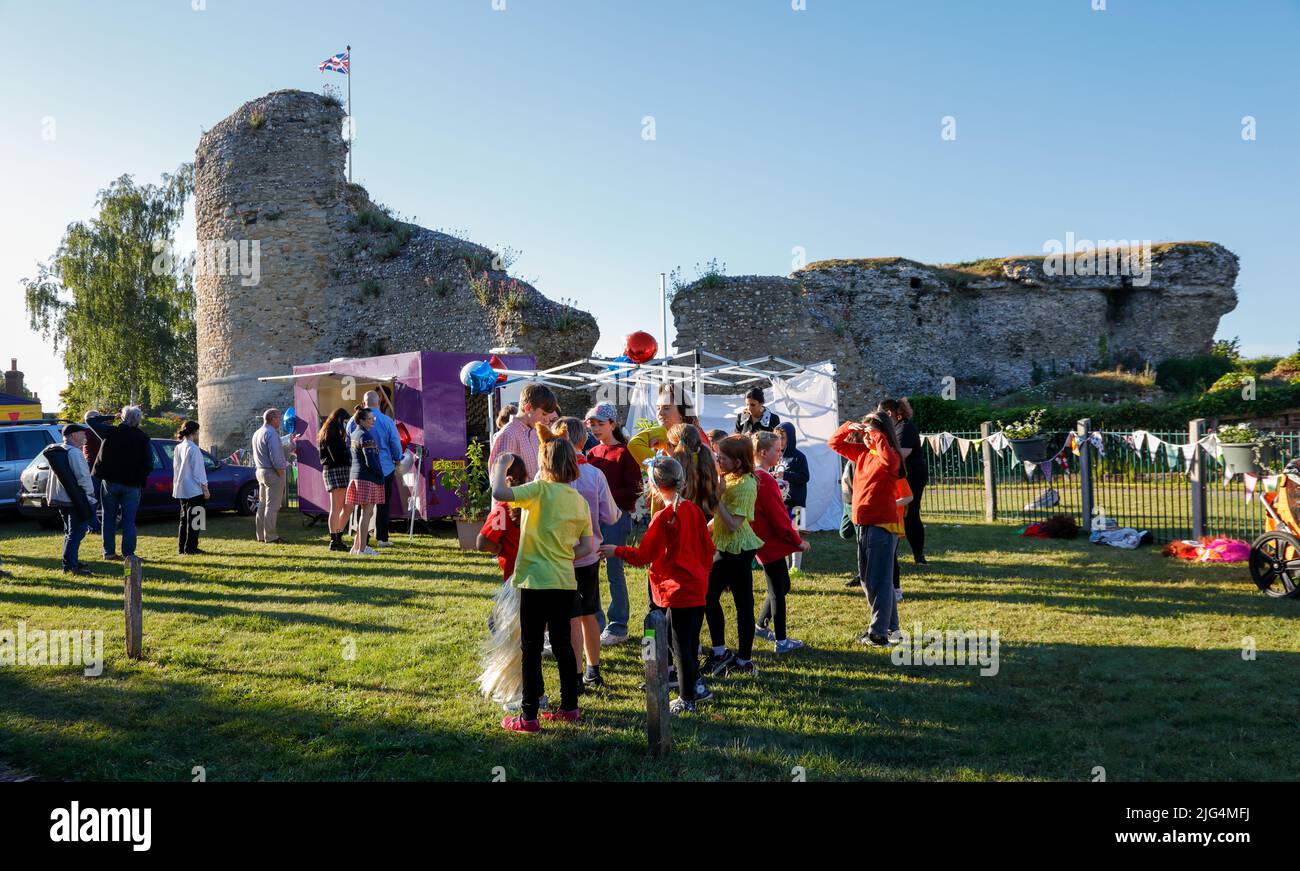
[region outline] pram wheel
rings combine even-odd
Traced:
[[[1275,530],[1263,534],[1253,542],[1249,560],[1249,566],[1252,579],[1263,593],[1273,598],[1293,598],[1300,595],[1300,539],[1288,532]]]

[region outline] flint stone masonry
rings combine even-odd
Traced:
[[[997,395],[1030,386],[1034,377],[1088,370],[1109,362],[1152,363],[1209,351],[1221,316],[1235,308],[1238,258],[1224,247],[1207,241],[1152,245],[1150,284],[1137,288],[1129,276],[1049,276],[1043,272],[1043,257],[1016,257],[937,267],[901,258],[815,261],[787,278],[775,276],[710,277],[678,290],[672,302],[679,348],[697,347],[737,359],[772,353],[806,364],[829,358],[837,366],[842,415],[861,416],[884,396],[942,394],[946,378],[955,379],[956,396]]]
[[[257,376],[288,374],[294,364],[421,350],[483,354],[491,347],[512,346],[534,355],[542,368],[590,355],[600,334],[592,315],[548,299],[530,285],[493,268],[493,252],[483,246],[404,222],[389,224],[363,187],[346,181],[342,107],[322,95],[285,89],[249,102],[204,134],[196,151],[196,219],[198,240],[260,241],[260,282],[248,287],[237,268],[196,276],[199,410],[203,444],[227,452],[246,445],[265,408],[292,404],[292,387],[283,382],[258,382]]]

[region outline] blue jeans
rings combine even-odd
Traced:
[[[881,526],[856,526],[859,578],[868,600],[872,615],[869,633],[882,638],[899,629],[899,622],[893,587],[893,573],[897,536]]]
[[[116,535],[117,513],[120,506],[122,518],[122,556],[135,556],[136,540],[136,531],[135,520],[143,489],[104,480],[101,485],[103,514],[102,524],[103,552],[105,556],[116,555]]]
[[[94,511],[88,523],[89,532],[97,534],[101,532],[101,528],[98,511]],[[98,477],[92,476],[92,487],[97,506],[101,499],[101,490],[102,482]]]
[[[610,557],[606,561],[609,590],[609,599],[608,626],[606,622],[606,614],[602,608],[597,614],[598,625],[603,629],[608,629],[613,635],[627,635],[627,625],[630,614],[630,606],[624,571],[624,561],[616,557]],[[624,545],[630,533],[632,523],[630,514],[625,513],[612,525],[600,525],[603,544]]]
[[[62,566],[65,570],[75,568],[79,561],[79,548],[88,528],[88,521],[80,518],[74,509],[60,509],[65,535],[62,556]]]

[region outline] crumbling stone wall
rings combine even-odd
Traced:
[[[831,359],[838,367],[840,404],[846,415],[861,415],[885,395],[942,394],[947,378],[953,379],[957,396],[994,395],[1028,387],[1035,378],[1088,370],[1109,362],[1152,362],[1209,351],[1220,317],[1236,307],[1237,256],[1216,243],[1188,242],[1152,246],[1150,284],[1138,288],[1128,276],[1048,276],[1039,257],[1007,258],[953,266],[932,266],[901,258],[815,261],[787,278],[768,276],[714,277],[680,289],[672,301],[679,347],[699,347],[737,359],[772,353],[806,364]]]
[[[388,217],[362,187],[346,182],[343,112],[337,101],[312,93],[284,89],[249,102],[204,134],[196,152],[196,222],[199,242],[255,242],[260,257],[256,284],[231,264],[210,263],[196,275],[199,410],[203,445],[226,451],[245,446],[265,407],[284,407],[292,401],[292,388],[283,382],[258,382],[258,376],[289,373],[291,365],[337,358],[423,350],[480,353],[497,346],[514,346],[536,357],[540,368],[590,355],[600,333],[591,315],[548,299],[527,283],[510,279],[487,247]]]

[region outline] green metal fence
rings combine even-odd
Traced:
[[[1116,526],[1148,530],[1158,543],[1192,537],[1199,533],[1251,540],[1264,531],[1263,512],[1256,496],[1248,503],[1246,482],[1241,474],[1226,482],[1223,461],[1198,443],[1195,452],[1186,449],[1205,428],[1190,421],[1188,430],[1153,432],[1136,441],[1133,433],[1090,431],[1082,421],[1085,438],[1072,449],[1069,431],[1046,432],[1048,464],[1021,462],[1009,447],[998,453],[979,440],[993,433],[989,424],[981,431],[952,432],[953,442],[945,449],[928,436],[922,440],[930,477],[923,495],[922,515],[935,518],[986,519],[1025,524],[1063,513],[1071,515],[1086,530],[1113,521]],[[1283,433],[1282,461],[1300,456],[1300,433]],[[1198,484],[1191,472],[1195,470],[1204,484]],[[1201,505],[1198,531],[1196,505]]]

